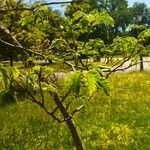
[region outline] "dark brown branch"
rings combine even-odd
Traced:
[[[64,96],[64,98],[63,96],[61,101],[63,102],[65,99],[66,101],[66,99],[69,95],[71,91],[71,88]]]
[[[27,89],[26,91],[27,93],[30,98],[31,101],[37,104],[49,115],[59,123],[64,122],[64,120],[61,120],[55,116],[53,112],[49,112],[46,108],[43,103],[42,103],[37,100],[36,99]]]
[[[94,93],[93,91],[93,94],[88,97],[87,101],[90,101],[91,99],[97,91],[97,89]]]
[[[61,120],[55,116],[53,112],[49,112],[45,106],[44,103],[42,103],[36,99],[32,93],[30,93],[30,91],[25,87],[23,87],[27,85],[22,86],[21,83],[20,85],[18,81],[17,81],[14,83],[18,85],[16,86],[19,86],[22,90],[23,88],[26,94],[27,94],[29,98],[32,102],[37,104],[38,105],[49,115],[55,120],[59,123],[64,122],[64,120]],[[24,79],[23,78],[19,78],[22,84],[24,81]]]
[[[60,102],[63,103],[66,99],[70,93],[71,91],[70,89],[61,100]],[[54,114],[58,109],[58,107],[59,109],[58,104],[52,112]],[[50,94],[51,96],[51,93]]]
[[[35,10],[35,9],[43,6],[56,5],[65,4],[74,3],[74,1],[66,1],[62,2],[57,2],[43,3],[39,5],[32,7],[25,7],[21,8],[17,7],[10,9],[6,9],[0,10],[0,13],[6,13],[12,11],[31,11]]]
[[[8,44],[11,43],[11,46],[14,47],[16,46],[21,47],[21,45],[14,36],[11,35],[10,31],[6,28],[4,27],[2,23],[0,23],[0,37],[2,37],[0,40],[1,43],[6,45],[10,45]],[[22,50],[24,51],[19,51],[19,53],[21,53],[23,55],[28,55],[26,51]],[[6,41],[2,40],[4,39],[8,40]]]
[[[6,45],[13,48],[13,50],[15,50],[20,54],[23,56],[28,56],[30,54],[35,54],[39,56],[40,55],[41,57],[41,54],[40,54],[29,49],[27,49],[23,47],[22,46],[18,41],[10,32],[7,28],[6,29],[2,23],[0,23],[0,38],[1,36],[0,40],[0,44],[1,43],[4,45]]]
[[[8,39],[8,42],[13,43],[15,45],[20,45],[18,46],[22,45],[17,41],[15,37],[11,35],[10,31],[6,28],[4,26],[0,21],[0,36],[1,36]]]
[[[137,62],[126,67],[123,68],[119,68],[115,71],[123,71],[132,67],[141,63],[141,62],[144,63],[150,63],[150,61],[140,61],[138,62]]]
[[[54,93],[53,91],[54,98],[55,99],[53,99],[55,103],[58,107],[60,111],[64,118],[64,120],[66,123],[71,133],[76,146],[76,149],[79,150],[84,150],[84,149],[81,139],[80,135],[79,135],[76,127],[72,119],[72,117],[66,109],[64,105],[62,104],[64,103],[61,103],[57,93]]]
[[[28,49],[24,47],[23,47],[20,45],[14,45],[5,41],[1,39],[0,38],[0,43],[4,44],[10,47],[17,49],[18,53],[20,53],[22,56],[22,53],[25,53],[26,55],[31,54],[35,54],[33,55],[39,56],[43,58],[45,58],[43,55],[30,49]],[[22,49],[23,51],[24,52],[21,51]]]
[[[65,120],[61,120],[55,116],[53,112],[49,112],[45,107],[42,107],[45,112],[49,115],[52,116],[53,120],[54,119],[59,123],[65,122],[63,121]]]
[[[108,78],[110,74],[114,73],[115,71],[117,71],[118,68],[121,67],[125,62],[129,61],[132,58],[138,54],[138,51],[136,51],[136,48],[138,44],[135,46],[135,48],[128,57],[124,58],[112,66],[110,70],[108,70],[109,73],[105,77]],[[114,67],[114,68],[113,68]],[[112,68],[113,68],[113,69]]]

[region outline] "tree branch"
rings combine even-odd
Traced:
[[[14,36],[12,36],[9,30],[3,26],[3,25],[0,21],[0,36],[3,38],[0,38],[0,42],[3,44],[13,47],[23,47],[21,45]],[[22,55],[28,56],[27,55],[29,54],[24,50],[26,49],[21,49],[24,51],[17,51]],[[8,40],[6,41],[2,40],[4,39]]]
[[[63,103],[66,99],[70,93],[71,91],[70,89],[61,100],[60,102]],[[58,107],[59,109],[58,104],[52,112],[54,114],[58,109]]]
[[[20,53],[22,55],[22,51],[19,50],[23,50],[24,52],[23,53],[27,54],[26,55],[30,54],[34,54],[43,58],[45,58],[43,55],[30,49],[25,48],[20,45],[14,45],[5,41],[1,39],[0,38],[0,43],[4,44],[10,47],[15,48],[19,51],[17,52]]]
[[[111,69],[108,70],[109,73],[104,77],[108,78],[109,76],[109,75],[116,71],[118,71],[116,70],[124,64],[124,63],[128,61],[139,53],[138,52],[136,49],[138,45],[138,42],[134,49],[128,57],[124,58],[112,66]]]
[[[137,62],[126,67],[123,68],[119,68],[115,71],[123,71],[132,67],[141,63],[141,62],[144,63],[150,63],[150,61],[140,61],[138,62]]]
[[[21,87],[21,88],[25,90],[25,94],[26,92],[27,94],[28,95],[30,100],[34,103],[35,103],[40,106],[43,110],[55,120],[59,123],[64,122],[64,120],[61,120],[54,115],[53,111],[51,112],[48,111],[44,104],[45,103],[42,103],[36,99],[32,93],[30,93],[30,91],[26,88],[22,86],[17,82],[16,83],[17,85]],[[20,80],[22,80],[21,78]]]
[[[30,49],[28,49],[22,46],[18,41],[10,32],[8,29],[4,27],[2,23],[0,23],[0,34],[1,38],[0,39],[0,43],[1,43],[10,47],[17,49],[18,53],[22,55],[23,56],[28,56],[29,54],[33,54],[39,56],[43,58],[45,58],[43,55]]]
[[[12,11],[31,11],[35,10],[35,9],[43,6],[56,5],[64,4],[75,3],[74,0],[70,1],[58,2],[55,2],[43,3],[39,5],[32,7],[34,6],[30,7],[25,7],[21,8],[17,7],[10,9],[2,9],[1,8],[0,13],[6,13]]]

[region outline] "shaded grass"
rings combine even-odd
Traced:
[[[66,145],[70,146],[66,143],[69,143],[71,147],[71,142],[70,135],[68,135],[67,130],[65,125],[60,128],[60,124],[58,124],[48,116],[40,109],[35,105],[34,105],[29,102],[21,102],[23,103],[19,103],[16,105],[8,106],[6,109],[6,107],[0,111],[1,116],[0,120],[2,121],[0,128],[0,149],[9,149],[13,150],[20,149],[44,149],[61,149],[62,145],[64,146],[64,149],[67,149]],[[63,133],[66,132],[66,136],[69,138],[65,141]]]
[[[84,109],[75,117],[75,121],[78,127],[78,129],[81,135],[86,148],[86,150],[98,150],[102,149],[111,150],[150,150],[150,143],[149,145],[150,138],[150,89],[149,91],[150,83],[150,74],[147,72],[135,73],[121,74],[116,74],[110,77],[109,80],[112,91],[111,96],[107,96],[102,93],[97,94],[90,102],[86,104]],[[20,102],[20,103],[8,106],[4,108],[0,108],[0,120],[1,124],[0,129],[0,149],[16,150],[17,149],[26,150],[30,149],[37,150],[73,150],[73,145],[72,140],[69,132],[65,124],[58,124],[43,112],[39,107],[33,104],[28,101]]]

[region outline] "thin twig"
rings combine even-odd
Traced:
[[[113,68],[112,70],[110,69],[110,70],[108,70],[110,72],[105,76],[107,78],[109,77],[109,75],[116,71],[118,68],[121,67],[125,62],[129,61],[129,60],[138,54],[138,52],[134,53],[136,50],[137,45],[135,46],[135,48],[132,52],[127,58],[125,58],[115,64],[111,68]],[[117,64],[118,64],[118,65]],[[117,65],[117,66],[116,66]],[[114,67],[114,68],[113,67]]]
[[[33,95],[34,94],[31,94],[29,90],[26,88],[25,88],[22,86],[17,82],[16,83],[17,85],[21,87],[21,88],[25,90],[25,92],[29,97],[29,98],[32,102],[37,104],[38,105],[49,115],[59,123],[64,122],[64,120],[61,120],[54,115],[53,111],[51,112],[47,110],[44,104],[45,103],[42,103],[36,99]],[[21,80],[23,80],[22,78]]]
[[[21,8],[17,7],[9,9],[2,9],[1,8],[0,13],[6,13],[12,11],[32,11],[38,8],[43,6],[56,5],[64,4],[75,3],[72,1],[65,1],[63,2],[57,2],[43,3],[39,5],[36,6],[26,7]]]
[[[149,63],[150,61],[140,61],[138,62],[137,62],[126,67],[123,68],[119,68],[115,71],[123,71],[132,67],[141,63]]]
[[[19,50],[23,50],[30,54],[34,54],[43,58],[45,58],[43,55],[30,49],[28,49],[24,47],[12,44],[5,41],[1,39],[0,38],[0,42],[11,47],[15,48]],[[21,51],[20,52],[21,54]]]

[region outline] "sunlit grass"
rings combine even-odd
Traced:
[[[150,83],[150,72],[144,72],[138,73],[134,73],[122,74],[116,74],[110,77],[109,80],[111,88],[111,95],[107,96],[102,93],[96,94],[91,101],[85,105],[84,109],[74,118],[77,125],[80,133],[82,137],[86,150],[134,150],[150,150],[150,143],[149,145],[150,138],[150,89],[149,91]],[[72,140],[65,124],[59,124],[53,120],[44,112],[37,106],[28,101],[24,101],[17,104],[11,105],[6,107],[0,108],[0,123],[1,121],[0,130],[0,149],[6,149],[10,150],[23,149],[27,150],[31,149],[35,150],[73,150],[73,145]]]

